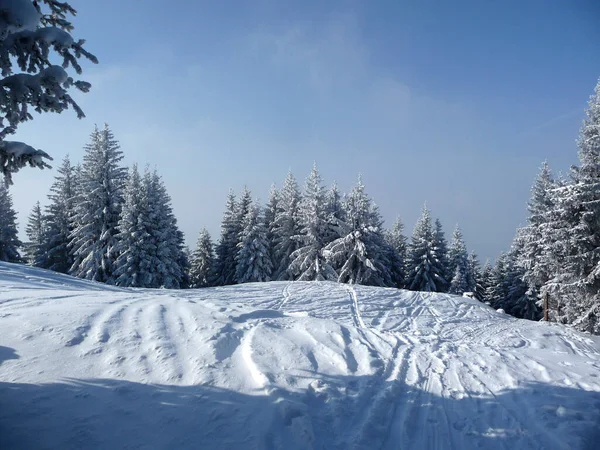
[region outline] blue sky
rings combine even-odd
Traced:
[[[588,98],[600,75],[600,4],[593,0],[421,1],[279,1],[104,0],[100,2],[70,1],[77,10],[74,37],[87,39],[87,48],[99,57],[99,66],[86,65],[83,78],[94,84],[89,94],[76,96],[88,117],[78,121],[73,112],[40,116],[21,126],[15,138],[51,153],[57,166],[67,152],[77,162],[94,124],[109,123],[121,145],[127,161],[158,168],[166,183],[181,227],[192,247],[201,228],[206,226],[216,240],[227,191],[247,186],[264,202],[273,181],[280,185],[290,168],[302,184],[315,160],[327,184],[335,181],[347,191],[361,172],[369,194],[375,198],[388,225],[400,214],[410,235],[425,200],[450,235],[456,223],[461,225],[469,248],[477,251],[482,259],[493,258],[510,245],[516,227],[524,221],[531,183],[545,158],[555,171],[565,171],[578,160],[575,142]],[[22,227],[35,200],[44,201],[55,172],[24,169],[15,176],[15,186],[11,189]]]

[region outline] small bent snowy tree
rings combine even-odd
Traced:
[[[321,178],[315,163],[306,181],[304,195],[300,203],[299,214],[300,233],[293,238],[299,243],[299,248],[290,255],[291,262],[288,271],[294,279],[301,281],[316,281],[333,280],[337,279],[337,274],[325,259],[322,251],[325,246],[328,233],[328,220],[324,189],[322,185]]]
[[[4,184],[0,182],[0,261],[18,263],[23,261],[18,250],[21,245],[21,243],[18,237],[18,232],[16,218],[16,213],[13,207],[11,195]]]
[[[72,107],[79,118],[84,118],[84,113],[68,93],[69,89],[73,87],[83,92],[88,92],[91,86],[88,82],[72,80],[65,69],[71,66],[78,75],[83,71],[78,60],[83,57],[97,64],[97,58],[83,48],[85,40],[75,40],[70,33],[74,28],[68,17],[77,13],[67,2],[56,0],[5,0],[0,3],[0,67],[2,71],[0,82],[0,171],[8,185],[12,183],[11,175],[26,165],[41,168],[50,167],[46,161],[51,159],[49,155],[24,143],[6,140],[7,136],[14,133],[20,123],[33,119],[30,109],[39,113],[46,112],[61,112]],[[59,59],[61,65],[52,64],[52,55]]]
[[[338,282],[352,284],[358,284],[378,286],[391,286],[392,282],[389,269],[388,248],[382,229],[383,222],[377,206],[366,193],[360,176],[358,182],[345,201],[345,221],[341,226],[342,230],[341,237],[328,244],[323,251],[327,261],[332,267],[340,267],[338,274]]]
[[[117,242],[118,226],[123,200],[123,190],[127,174],[125,168],[120,166],[123,156],[118,143],[106,124],[102,130],[95,128],[90,137],[90,143],[86,145],[83,165],[80,176],[75,212],[72,218],[73,230],[70,235],[70,246],[74,260],[69,274],[80,278],[114,284],[114,265],[117,258]]]
[[[271,260],[268,248],[267,235],[267,231],[264,225],[264,220],[261,216],[259,206],[250,204],[243,222],[243,229],[238,247],[239,250],[236,256],[237,265],[236,270],[236,283],[261,282],[269,281],[271,276],[272,270]]]
[[[204,227],[200,233],[197,242],[196,248],[191,255],[190,262],[189,276],[190,278],[190,287],[197,288],[208,287],[212,285],[214,277],[214,265],[215,261],[213,244],[209,233]]]
[[[447,283],[443,275],[445,271],[443,264],[437,252],[438,248],[436,244],[437,237],[437,233],[433,230],[431,216],[425,204],[423,208],[422,214],[414,229],[409,247],[409,268],[406,287],[411,290],[418,291],[443,292]]]

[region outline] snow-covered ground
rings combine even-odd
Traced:
[[[330,283],[267,283],[184,291],[119,289],[25,267],[0,263],[0,449],[186,449],[301,449],[312,448],[341,449],[600,448],[600,340],[559,326],[513,319],[469,298]]]

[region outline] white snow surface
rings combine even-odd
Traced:
[[[274,282],[195,290],[120,289],[19,265],[0,263],[0,449],[399,449],[543,448],[547,449],[600,448],[600,340],[558,325],[516,320],[470,298],[322,282]]]

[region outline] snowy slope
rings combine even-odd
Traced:
[[[521,321],[496,312],[474,300],[443,295],[327,283],[268,283],[185,291],[119,289],[25,267],[0,262],[0,449],[69,449],[92,448],[169,449],[190,448],[341,449],[600,448],[600,340],[554,325]]]

